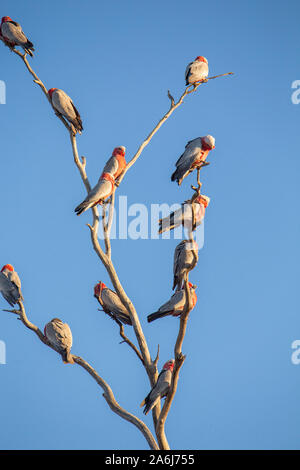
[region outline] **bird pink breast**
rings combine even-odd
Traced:
[[[126,161],[124,155],[120,154],[116,154],[115,157],[118,161],[118,169],[114,176],[115,179],[117,179],[123,171],[126,166]]]
[[[101,179],[103,179],[111,182],[114,187],[115,181],[115,180],[113,176],[108,173],[103,172],[101,176]]]

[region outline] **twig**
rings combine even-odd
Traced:
[[[103,310],[119,327],[119,333],[123,340],[121,343],[125,342],[126,343],[132,348],[144,366],[143,358],[139,350],[136,347],[129,339],[125,334],[124,329],[124,327],[121,321],[120,321],[112,314],[108,311],[107,310]]]
[[[168,91],[168,96],[171,102],[171,105],[169,110],[161,119],[139,147],[136,153],[128,163],[124,171],[118,179],[118,184],[120,184],[128,170],[130,169],[139,157],[144,149],[150,142],[152,138],[164,123],[179,106],[183,103],[184,99],[188,94],[193,93],[197,90],[199,86],[206,82],[200,82],[196,84],[188,86],[182,94],[176,104],[174,99],[169,90]],[[228,73],[222,74],[207,78],[206,81],[220,77],[233,74],[233,71]]]
[[[133,424],[140,430],[146,439],[149,445],[150,449],[157,450],[159,449],[155,439],[152,434],[148,427],[138,418],[132,414],[128,412],[118,404],[111,389],[108,385],[90,365],[84,360],[81,357],[73,355],[74,362],[86,370],[96,381],[104,391],[103,396],[111,409],[114,412],[124,419]]]
[[[147,426],[138,418],[121,407],[116,400],[110,387],[107,383],[95,370],[89,363],[80,357],[75,355],[72,355],[74,362],[85,369],[96,381],[103,390],[104,391],[103,396],[110,407],[114,412],[127,421],[128,421],[135,425],[143,434],[149,445],[150,449],[158,450],[158,446],[155,439]],[[19,301],[18,304],[20,308],[19,310],[14,309],[12,310],[4,310],[19,315],[22,322],[27,328],[33,331],[44,344],[60,354],[60,352],[51,344],[38,327],[28,320],[22,300]]]

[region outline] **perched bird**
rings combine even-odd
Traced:
[[[50,88],[48,92],[51,102],[54,108],[58,113],[62,115],[74,126],[75,130],[81,134],[83,129],[81,117],[72,100],[63,90],[55,88]]]
[[[69,363],[73,364],[74,362],[72,354],[70,352],[72,345],[73,340],[72,335],[71,329],[67,323],[63,323],[60,319],[54,317],[50,322],[46,324],[44,330],[44,334],[49,341],[51,345],[55,347],[62,356],[64,363]]]
[[[215,139],[211,135],[207,135],[203,137],[199,137],[188,142],[186,146],[184,152],[176,162],[176,169],[171,178],[172,181],[177,181],[178,185],[180,185],[183,179],[196,168],[198,169],[202,167],[210,151],[215,148]]]
[[[99,281],[94,288],[94,296],[98,301],[102,307],[105,313],[109,314],[121,322],[125,324],[132,325],[130,317],[126,309],[122,303],[118,295],[113,291],[106,286],[103,282]]]
[[[126,148],[123,146],[119,146],[121,147],[116,147],[113,151],[112,155],[107,162],[103,170],[103,173],[109,173],[116,180],[121,174],[124,170],[126,166],[125,154]]]
[[[209,73],[208,62],[206,58],[202,56],[198,56],[193,62],[189,63],[187,67],[185,72],[186,86],[189,85],[197,83],[195,82],[205,81]]]
[[[7,302],[12,306],[13,306],[19,301],[23,300],[21,289],[21,282],[19,277],[17,273],[14,269],[12,265],[6,263],[1,270],[0,275],[0,291]]]
[[[23,32],[20,24],[14,21],[9,17],[3,17],[1,22],[0,31],[2,37],[7,45],[12,48],[16,46],[21,46],[24,50],[27,53],[31,56],[33,56],[34,47],[31,41],[29,41]]]
[[[185,289],[177,290],[172,296],[169,301],[168,301],[159,308],[159,310],[147,316],[147,320],[149,323],[159,318],[171,315],[172,316],[180,316],[185,309],[186,301]],[[195,291],[196,286],[189,282],[188,285],[190,290],[192,303],[192,310],[197,303],[197,297]]]
[[[176,290],[181,290],[183,285],[183,281],[187,279],[187,275],[196,265],[198,261],[198,244],[193,240],[182,240],[176,247],[174,254],[174,259],[173,270],[174,276],[173,287],[173,291],[176,286]]]
[[[140,406],[141,407],[145,406],[143,412],[146,416],[150,410],[155,407],[155,406],[159,400],[167,395],[170,387],[174,365],[174,358],[165,363],[162,370],[159,375],[155,385],[150,392],[142,402]]]
[[[193,204],[186,202],[181,205],[181,208],[173,212],[168,216],[159,220],[159,232],[157,233],[162,233],[166,231],[171,230],[182,225],[187,229],[192,229],[193,221],[196,227],[200,225],[205,215],[205,210],[209,203],[211,199],[207,196],[201,195],[195,199]]]
[[[89,209],[99,204],[103,204],[104,200],[106,200],[113,192],[115,185],[115,178],[108,173],[102,173],[96,185],[88,194],[84,201],[75,208],[75,212],[79,215]]]

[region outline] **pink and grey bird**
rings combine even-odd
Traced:
[[[82,203],[78,205],[75,209],[75,211],[78,216],[82,213],[91,208],[99,204],[103,204],[106,199],[110,197],[113,192],[115,185],[115,181],[113,177],[108,173],[102,173],[96,185],[89,193]]]
[[[186,298],[185,289],[183,288],[175,292],[172,296],[169,301],[164,304],[155,312],[147,316],[147,320],[149,323],[157,319],[167,316],[180,316],[185,308],[186,302]],[[189,282],[188,285],[190,290],[192,305],[192,310],[197,303],[197,297],[195,291],[196,286]]]
[[[80,115],[72,100],[63,90],[55,88],[48,89],[48,94],[53,107],[57,112],[63,116],[73,125],[75,130],[81,134],[83,129],[82,122]]]
[[[184,152],[176,162],[176,171],[172,174],[171,179],[173,181],[177,181],[178,185],[180,185],[183,179],[190,173],[195,169],[201,168],[207,157],[210,151],[215,148],[215,139],[211,135],[207,135],[203,137],[199,137],[188,142],[185,148]]]
[[[116,180],[123,172],[126,166],[126,162],[125,157],[126,148],[123,146],[119,146],[121,147],[116,147],[113,151],[112,155],[107,162],[103,170],[103,173],[108,173]]]
[[[53,318],[50,322],[46,324],[44,330],[44,334],[50,343],[61,355],[64,363],[74,363],[73,357],[70,351],[71,351],[72,343],[73,341],[71,329],[67,323],[63,323],[59,318]]]
[[[157,402],[168,394],[170,387],[174,366],[174,358],[165,363],[162,370],[159,375],[155,385],[150,392],[142,402],[140,406],[141,407],[145,406],[143,412],[146,416],[150,410],[156,406]]]
[[[198,247],[197,243],[193,240],[183,240],[177,245],[174,254],[173,274],[174,273],[173,289],[181,290],[183,286],[183,282],[188,279],[187,278],[188,273],[195,267],[198,261]]]
[[[0,275],[0,291],[6,301],[12,306],[19,302],[23,300],[21,289],[21,282],[19,277],[17,273],[14,269],[12,265],[6,263],[1,270]]]
[[[200,225],[205,215],[205,210],[209,203],[211,199],[207,196],[201,195],[194,200],[193,206],[190,202],[186,202],[181,205],[181,208],[173,212],[168,216],[159,220],[159,233],[162,233],[166,231],[171,230],[182,225],[183,225],[185,229],[193,229],[193,222],[196,228],[199,224]]]
[[[7,16],[2,18],[0,29],[0,34],[4,41],[8,46],[12,48],[16,46],[21,46],[24,50],[27,53],[31,56],[33,56],[34,47],[31,41],[29,41],[23,32],[20,24],[12,20],[10,17]]]
[[[206,58],[202,56],[198,56],[193,62],[189,63],[186,69],[185,73],[186,85],[190,85],[194,84],[198,82],[205,81],[209,73],[208,62]]]
[[[126,150],[124,146],[120,146],[115,148],[112,155],[108,161],[107,161],[102,174],[101,175],[96,186],[91,190],[87,196],[84,201],[75,208],[75,212],[79,215],[89,209],[97,205],[98,204],[102,204],[107,198],[111,196],[115,187],[115,179],[118,178],[123,171],[126,166],[125,155],[125,150]]]
[[[106,286],[103,282],[99,281],[94,288],[94,296],[98,301],[103,308],[104,312],[116,319],[125,324],[132,325],[130,317],[126,309],[122,303],[118,295],[113,291]]]

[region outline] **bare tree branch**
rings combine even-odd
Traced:
[[[146,371],[150,381],[151,387],[155,384],[158,374],[156,365],[152,361],[144,334],[136,311],[131,301],[125,292],[117,275],[116,271],[110,258],[110,246],[106,255],[100,246],[98,238],[99,216],[97,207],[92,207],[93,219],[93,225],[88,224],[90,231],[92,244],[95,251],[108,273],[115,289],[126,309],[128,310],[139,345]],[[86,170],[86,158],[82,163],[80,160],[77,147],[76,136],[73,130],[60,115],[56,113],[58,117],[69,131],[74,160],[87,191],[88,192],[92,189],[87,177]],[[30,66],[26,58],[26,54],[22,54],[15,49],[12,51],[21,57],[27,68],[46,95],[49,102],[52,106],[47,90],[43,83],[37,76]],[[160,406],[159,404],[154,408],[155,423],[160,412]],[[111,228],[112,220],[112,214],[109,223]]]
[[[136,347],[129,339],[125,334],[124,329],[124,327],[121,321],[120,321],[112,314],[111,313],[104,310],[103,311],[115,322],[116,322],[119,327],[119,333],[123,340],[121,343],[127,343],[134,351],[144,366],[143,358],[140,352]],[[101,311],[103,310],[99,309],[97,310]],[[101,302],[101,299],[98,300]]]
[[[126,173],[136,161],[139,157],[144,149],[150,142],[152,138],[164,123],[178,107],[182,104],[184,100],[187,95],[196,91],[201,84],[205,83],[209,80],[228,75],[233,75],[233,71],[228,73],[222,74],[207,78],[205,81],[198,82],[193,85],[189,85],[185,90],[176,103],[174,99],[169,90],[168,91],[168,96],[171,102],[170,108],[168,111],[161,119],[139,147],[136,153],[128,163],[125,169],[118,179],[118,185],[122,181]]]
[[[127,421],[128,421],[135,425],[143,434],[149,445],[150,449],[158,450],[158,446],[155,439],[147,426],[138,418],[121,407],[116,400],[111,388],[107,383],[96,371],[89,363],[82,358],[73,354],[72,355],[74,362],[83,368],[95,379],[98,384],[104,391],[103,396],[110,407],[114,412]],[[14,309],[12,310],[4,310],[19,315],[21,321],[26,327],[34,332],[43,343],[61,355],[59,351],[54,346],[50,344],[47,338],[37,326],[30,322],[26,314],[24,305],[22,301],[18,301],[19,310]]]
[[[156,433],[158,441],[160,448],[169,449],[167,439],[165,433],[165,423],[172,404],[174,398],[176,393],[179,376],[179,372],[183,364],[186,357],[182,353],[182,344],[185,336],[189,314],[192,309],[192,301],[190,289],[188,283],[188,275],[187,278],[184,282],[185,293],[186,297],[186,304],[184,312],[180,315],[180,324],[179,331],[174,350],[175,361],[170,388],[159,417],[156,428]]]
[[[98,239],[99,215],[97,207],[92,208],[93,223],[88,225],[94,250],[104,266],[110,278],[116,292],[129,314],[138,343],[139,349],[126,337],[122,323],[120,327],[120,335],[133,350],[144,365],[152,387],[158,378],[157,364],[159,356],[159,347],[155,360],[152,362],[147,343],[135,307],[127,295],[119,279],[111,257],[111,248],[110,235],[113,219],[115,191],[123,179],[126,173],[134,164],[140,156],[145,147],[149,144],[152,138],[164,123],[183,102],[186,96],[196,91],[200,85],[218,77],[233,74],[229,73],[210,77],[187,87],[176,103],[169,90],[170,107],[169,109],[142,143],[118,179],[110,200],[108,220],[106,220],[105,207],[103,207],[103,222],[105,253],[101,247]],[[164,428],[166,419],[176,392],[180,369],[185,359],[181,351],[189,314],[192,308],[192,301],[187,278],[185,284],[186,302],[185,311],[181,314],[179,331],[175,347],[175,362],[171,385],[162,410],[160,406],[160,401],[152,411],[153,420],[160,449],[170,449],[167,441]],[[134,424],[144,435],[151,449],[158,449],[157,443],[146,425],[136,417],[125,410],[117,403],[109,386],[90,365],[79,356],[73,356],[75,362],[86,370],[104,390],[103,395],[111,409],[124,419]],[[22,59],[29,72],[33,77],[35,82],[41,89],[47,98],[56,115],[61,121],[69,133],[71,142],[74,161],[79,171],[82,180],[88,193],[92,189],[86,173],[86,157],[79,158],[76,139],[76,132],[72,125],[67,122],[62,115],[54,109],[46,87],[33,70],[27,60],[26,53],[23,54],[14,48],[9,48]],[[53,348],[40,330],[28,320],[22,301],[19,304],[20,310],[11,310],[11,312],[19,315],[21,320],[25,326],[35,332],[41,341],[48,346]],[[199,192],[201,187],[200,176],[198,171],[198,188],[194,189]],[[191,232],[190,237],[194,238]]]

